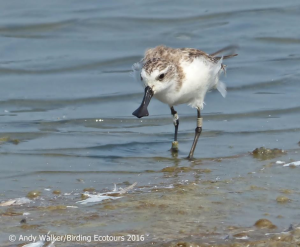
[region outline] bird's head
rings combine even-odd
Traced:
[[[140,79],[145,86],[145,92],[143,100],[140,107],[135,111],[134,110],[133,115],[139,118],[149,115],[147,107],[150,102],[151,98],[155,95],[162,93],[167,90],[174,85],[176,84],[177,77],[178,79],[176,66],[172,63],[166,60],[158,58],[154,58],[143,62],[143,66],[142,66],[140,75]]]

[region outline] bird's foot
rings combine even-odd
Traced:
[[[192,156],[194,155],[190,153],[186,158],[186,159],[191,160],[189,161],[195,160],[194,156]]]
[[[174,152],[178,152],[179,148],[178,147],[178,141],[173,141],[172,144],[171,151]]]

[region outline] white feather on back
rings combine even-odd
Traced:
[[[224,98],[225,98],[227,94],[226,85],[226,84],[221,81],[219,81],[217,85],[217,89],[221,94]]]
[[[222,65],[223,57],[222,57],[215,66],[215,70],[214,72],[216,76],[217,83],[216,87],[217,89],[225,99],[227,92],[226,88],[226,84],[219,80],[219,77],[222,71]]]
[[[142,63],[140,62],[136,62],[138,63],[134,63],[132,66],[133,73],[132,73],[137,82],[141,82],[140,75],[142,67]]]

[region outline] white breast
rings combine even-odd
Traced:
[[[196,59],[191,63],[184,61],[181,62],[181,67],[182,65],[185,75],[184,80],[182,84],[182,87],[178,93],[178,100],[177,104],[187,103],[194,108],[200,107],[201,109],[203,108],[204,100],[206,93],[217,86],[219,79],[219,72],[221,68],[221,63],[216,64],[206,60],[206,59],[201,57]]]

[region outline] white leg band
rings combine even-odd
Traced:
[[[178,114],[177,113],[173,115],[173,121],[175,127],[177,125],[177,121],[179,118]]]
[[[197,127],[202,127],[202,118],[197,118]]]

